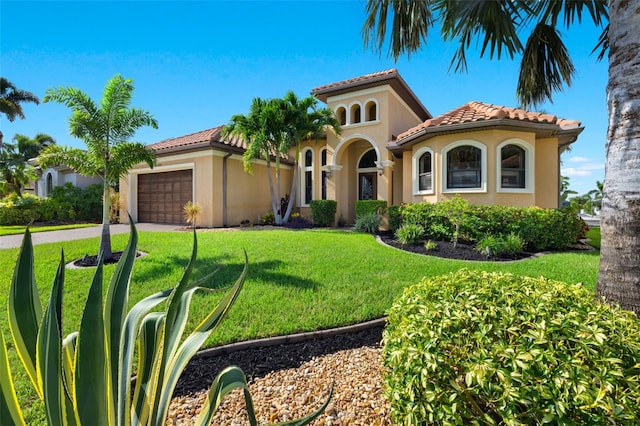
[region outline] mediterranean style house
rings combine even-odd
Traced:
[[[314,199],[332,199],[337,201],[337,216],[354,221],[356,200],[385,199],[389,205],[426,201],[433,202],[447,199],[457,194],[472,203],[555,208],[559,206],[560,178],[560,155],[583,131],[580,121],[561,119],[552,115],[475,102],[470,102],[434,118],[395,69],[379,72],[318,87],[310,92],[333,110],[342,126],[341,136],[328,131],[325,140],[304,142],[301,150],[298,193],[294,195],[301,214],[310,218],[310,201]],[[271,209],[266,163],[255,162],[253,176],[244,171],[242,161],[245,143],[238,139],[222,140],[222,125],[214,128],[150,145],[158,157],[156,168],[138,165],[121,182],[122,218],[128,211],[136,222],[184,223],[181,207],[190,200],[203,206],[198,225],[210,227],[235,226],[246,220],[252,223]],[[294,162],[284,161],[281,171],[282,195],[290,192]]]

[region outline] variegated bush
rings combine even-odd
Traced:
[[[70,425],[165,425],[170,401],[178,379],[189,361],[229,310],[239,294],[247,274],[248,262],[246,254],[244,270],[236,282],[218,304],[187,337],[183,337],[188,318],[191,299],[196,291],[213,291],[201,286],[213,273],[196,281],[191,280],[197,253],[197,240],[195,234],[191,258],[180,281],[174,288],[148,296],[127,311],[129,290],[138,241],[137,232],[132,224],[129,242],[117,266],[103,299],[103,269],[101,261],[93,277],[78,331],[63,338],[61,331],[65,262],[62,254],[47,305],[43,310],[34,277],[34,257],[30,233],[26,231],[11,283],[8,312],[13,345],[39,397],[43,400],[48,425]],[[227,393],[238,388],[243,389],[249,418],[252,425],[257,423],[245,376],[239,368],[232,366],[222,371],[214,381],[195,424],[207,425]],[[15,390],[4,337],[0,330],[0,421],[2,425],[26,425]],[[300,425],[309,423],[324,410],[328,402],[306,418],[286,423]],[[134,356],[138,357],[135,383],[132,387]],[[155,309],[163,302],[165,310]]]

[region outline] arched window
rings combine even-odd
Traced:
[[[369,101],[366,105],[365,109],[366,111],[366,121],[375,121],[378,119],[377,114],[377,105],[375,101]]]
[[[504,146],[501,150],[501,186],[504,188],[526,188],[525,171],[525,153],[524,149],[516,145],[511,144]]]
[[[415,153],[413,158],[414,162],[414,193],[418,194],[421,193],[433,193],[433,154],[430,148],[421,148]]]
[[[371,168],[375,168],[376,167],[377,155],[375,149],[371,149],[362,155],[362,156],[359,161],[358,166],[359,169]]]
[[[355,104],[351,106],[351,111],[350,124],[354,124],[362,122],[361,121],[361,109],[359,104]]]
[[[533,163],[534,152],[533,148],[530,144],[523,140],[514,138],[505,141],[497,146],[497,168],[496,172],[497,182],[497,191],[502,192],[523,192],[530,193],[533,191],[534,181],[533,177],[534,169],[534,161]]]
[[[338,107],[336,111],[336,117],[340,124],[341,125],[346,125],[347,123],[347,118],[346,109],[343,107]]]
[[[326,200],[327,198],[327,172],[325,171],[325,167],[327,164],[327,150],[328,149],[324,148],[321,151],[321,164],[322,168],[321,177],[321,199]]]
[[[443,156],[445,172],[445,184],[444,190],[486,190],[486,146],[477,142],[467,141],[452,144],[451,148],[446,148]]]
[[[308,206],[313,198],[313,151],[311,148],[307,148],[303,151],[302,178],[302,196],[301,198],[303,206]]]
[[[49,196],[51,193],[53,189],[53,179],[52,174],[50,171],[47,175],[46,180],[46,192],[45,196]]]

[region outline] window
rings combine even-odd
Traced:
[[[497,180],[497,190],[500,192],[524,192],[529,193],[533,191],[533,147],[525,141],[520,139],[509,139],[497,146],[497,168],[496,172]]]
[[[358,168],[360,169],[371,168],[376,168],[377,155],[375,149],[371,149],[367,151],[367,152],[363,154],[358,163]]]
[[[510,144],[504,147],[500,150],[501,154],[501,187],[506,188],[526,188],[525,175],[525,151],[521,147]]]
[[[343,107],[338,107],[336,111],[336,117],[340,124],[341,125],[346,125],[347,121],[346,109]]]
[[[369,101],[366,105],[365,109],[366,111],[366,121],[376,121],[377,119],[377,105],[375,101]]]
[[[351,106],[351,115],[350,124],[354,124],[362,122],[361,121],[361,109],[359,104],[355,104]]]
[[[327,164],[327,149],[325,148],[321,150],[321,164],[322,168],[321,177],[321,199],[326,200],[327,198],[327,172],[325,171],[325,167]]]
[[[302,190],[302,205],[308,206],[313,198],[313,152],[311,148],[307,148],[303,153],[303,157]]]
[[[53,180],[52,173],[49,172],[47,175],[46,182],[46,194],[44,195],[48,196],[50,195],[53,189]]]
[[[415,153],[413,158],[414,182],[414,193],[418,194],[421,193],[433,193],[433,154],[430,148],[421,148]]]
[[[473,141],[465,141],[452,144],[449,148],[445,148],[443,154],[443,158],[445,173],[444,191],[453,192],[464,190],[473,192],[478,190],[482,191],[486,190],[486,148],[483,144]]]

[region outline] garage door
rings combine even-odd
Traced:
[[[180,224],[185,223],[183,215],[182,209],[186,202],[192,200],[192,170],[183,170],[179,171],[145,174],[138,175],[138,222]]]

